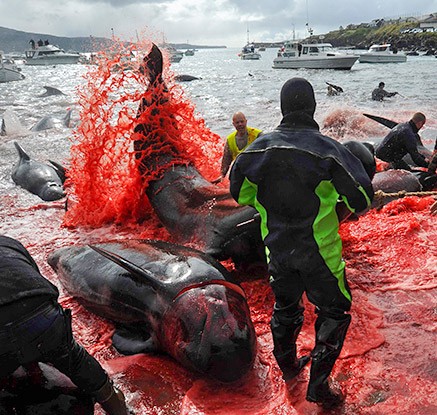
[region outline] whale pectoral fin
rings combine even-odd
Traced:
[[[148,332],[140,330],[136,327],[122,326],[124,327],[117,327],[112,338],[112,343],[117,351],[125,355],[131,355],[141,353],[155,353],[158,349],[155,337]]]

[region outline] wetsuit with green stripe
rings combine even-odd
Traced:
[[[309,114],[299,111],[287,114],[275,130],[260,137],[237,157],[230,174],[230,188],[232,196],[239,204],[254,206],[261,216],[261,231],[265,246],[272,287],[278,304],[282,307],[298,304],[304,291],[308,299],[319,308],[328,311],[342,312],[350,310],[351,296],[345,276],[342,254],[342,243],[338,232],[339,222],[336,212],[337,201],[342,199],[352,212],[360,212],[369,207],[373,196],[371,181],[360,161],[340,143],[320,133],[318,125]]]

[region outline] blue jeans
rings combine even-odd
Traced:
[[[98,362],[80,345],[75,340],[72,334],[70,310],[65,310],[56,302],[46,302],[28,315],[9,323],[0,325],[0,378],[10,375],[20,366],[35,362],[50,363],[61,372],[69,377],[76,386],[86,392],[92,394],[101,388],[108,378],[106,373]]]

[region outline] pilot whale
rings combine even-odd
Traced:
[[[53,163],[50,165],[33,160],[17,142],[13,142],[19,154],[19,160],[12,170],[12,180],[18,185],[32,193],[38,196],[45,201],[52,201],[62,199],[65,195],[63,185],[63,180],[65,180],[65,170],[61,169],[59,164]]]
[[[154,43],[150,52],[144,58],[140,71],[145,74],[149,81],[148,89],[138,109],[139,122],[135,129],[136,137],[134,147],[141,174],[146,177],[150,172],[154,179],[148,180],[145,191],[151,205],[161,222],[178,242],[184,244],[194,241],[198,248],[219,260],[232,259],[236,265],[251,263],[264,265],[265,259],[259,226],[255,221],[250,221],[257,212],[251,207],[239,206],[233,199],[228,190],[211,183],[204,178],[178,145],[178,138],[184,125],[178,125],[175,115],[169,112],[168,105],[172,98],[163,79],[163,60],[160,49]],[[244,222],[246,226],[237,226]]]
[[[113,338],[113,344],[122,354],[144,353],[161,351],[171,356],[184,367],[223,382],[235,381],[249,371],[253,364],[256,352],[256,337],[245,295],[241,287],[232,281],[228,272],[222,265],[209,256],[197,250],[161,241],[143,240],[101,242],[93,246],[77,246],[61,248],[49,255],[48,262],[58,275],[66,291],[91,311],[116,323],[117,329]]]

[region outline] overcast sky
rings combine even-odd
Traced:
[[[437,12],[437,0],[259,0],[80,0],[0,0],[0,26],[17,30],[69,37],[86,36],[109,37],[113,35],[124,40],[135,40],[137,34],[153,34],[155,42],[164,39],[173,43],[188,42],[201,45],[225,45],[229,47],[239,47],[246,43],[248,29],[250,41],[279,41],[293,38],[293,30],[296,38],[307,37],[306,22],[313,29],[315,35],[325,33],[343,26],[371,21],[378,18],[395,18],[409,16],[418,16]]]

